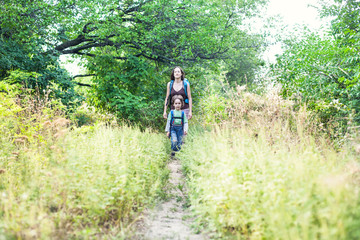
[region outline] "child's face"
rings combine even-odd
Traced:
[[[181,100],[180,99],[176,99],[174,102],[174,106],[176,110],[180,110],[181,108]]]

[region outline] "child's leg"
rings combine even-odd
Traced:
[[[171,139],[171,147],[172,151],[178,151],[177,149],[178,141],[177,134],[176,132],[172,127],[170,131]]]
[[[177,137],[176,150],[177,148],[176,152],[177,151],[181,150],[181,147],[183,135],[183,130],[181,126],[177,127],[175,127],[175,130]]]
[[[182,143],[183,145],[184,133],[183,128],[181,128],[180,130],[179,128],[178,135],[178,139],[179,151],[181,148]]]

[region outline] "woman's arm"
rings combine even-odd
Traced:
[[[163,116],[166,120],[167,118],[167,113],[166,115],[167,106],[167,102],[170,92],[170,82],[168,82],[167,86],[166,99],[165,97],[164,107],[164,111]]]
[[[188,97],[187,95],[189,102],[189,112],[188,117],[189,115],[188,119],[191,119],[192,117],[192,99],[191,95],[190,84],[188,84],[187,87],[187,93]]]

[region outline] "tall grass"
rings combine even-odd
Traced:
[[[0,173],[0,239],[90,239],[113,238],[120,239],[125,237],[129,228],[144,207],[152,204],[157,198],[162,197],[162,188],[167,181],[169,171],[165,169],[166,160],[165,139],[162,135],[148,131],[142,132],[138,128],[121,125],[117,127],[108,127],[99,125],[76,128],[70,131],[69,126],[69,121],[58,115],[49,113],[50,109],[43,108],[35,113],[27,112],[12,99],[2,95],[7,104],[2,104],[2,113],[0,117],[1,132]],[[19,107],[18,111],[13,111],[15,105]],[[28,117],[33,121],[27,121]],[[22,128],[26,124],[27,128]]]
[[[225,109],[227,114],[220,119],[206,132],[203,127],[193,128],[180,156],[189,182],[191,206],[200,217],[199,221],[212,231],[214,235],[224,239],[360,239],[360,197],[359,192],[360,174],[359,155],[352,148],[334,149],[321,130],[321,125],[304,108],[298,111],[292,110],[292,103],[282,99],[274,92],[264,96],[247,93],[241,93],[226,102]],[[205,108],[204,115],[208,114]]]

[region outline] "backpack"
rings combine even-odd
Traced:
[[[183,80],[184,88],[184,89],[186,97],[184,100],[185,103],[189,103],[187,91],[187,86],[191,84],[189,82],[186,78]],[[170,90],[169,95],[167,101],[167,106],[170,102],[171,90],[173,86],[174,82],[174,80],[171,80],[170,83]]]
[[[171,116],[170,123],[170,127],[173,126],[175,119],[181,119],[181,124],[183,128],[184,126],[184,111],[181,111],[182,113],[181,117],[176,117],[175,118],[174,113],[173,111],[175,110],[171,110]]]

